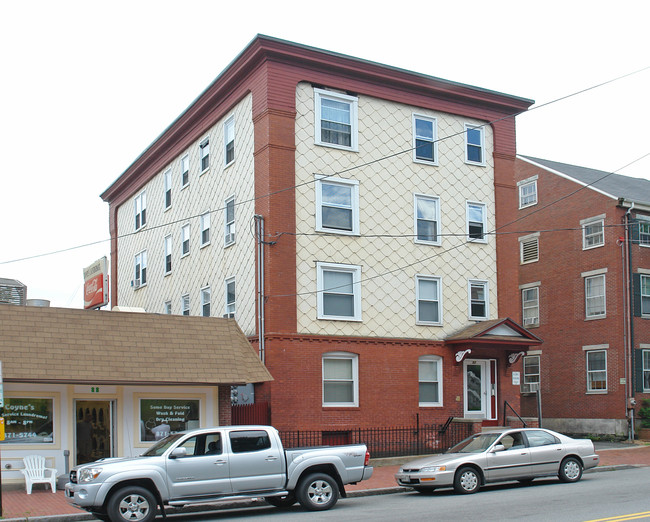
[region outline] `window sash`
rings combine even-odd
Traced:
[[[425,357],[420,358],[418,362],[419,405],[441,405],[442,402],[440,390],[441,386],[441,378],[442,360],[439,358]]]
[[[135,280],[140,282],[140,286],[145,285],[147,281],[147,254],[145,250],[135,256]]]
[[[190,299],[189,295],[186,294],[181,297],[181,305],[182,315],[189,316],[190,314]]]
[[[361,290],[360,283],[361,271],[360,267],[351,265],[338,265],[317,263],[317,272],[318,308],[316,316],[320,319],[361,321]]]
[[[354,215],[354,187],[337,183],[325,182],[320,182],[321,196],[321,203],[322,227],[336,230],[353,231]]]
[[[165,208],[169,208],[171,205],[172,189],[171,191],[172,177],[171,170],[168,170],[164,176],[164,186],[165,190],[164,195],[164,200]]]
[[[224,151],[225,165],[228,165],[234,161],[235,157],[235,145],[234,118],[230,118],[229,120],[224,123]]]
[[[650,315],[650,276],[640,274],[640,288],[641,310],[641,315]]]
[[[588,249],[596,246],[600,246],[604,244],[604,227],[602,219],[601,221],[594,222],[583,225],[583,248]]]
[[[639,242],[641,245],[650,246],[650,222],[638,222],[639,230]]]
[[[433,119],[427,119],[419,117],[414,117],[414,156],[416,160],[419,160],[434,163],[436,159],[435,143],[436,139],[436,121]]]
[[[188,186],[189,182],[189,156],[185,155],[181,160],[181,181],[182,187]]]
[[[201,290],[201,302],[202,316],[207,317],[211,316],[210,315],[211,297],[211,293],[210,286]]]
[[[226,314],[232,314],[236,313],[236,291],[235,280],[234,279],[226,281]]]
[[[519,187],[520,203],[520,208],[522,208],[533,205],[537,203],[537,185],[536,181],[524,184]]]
[[[182,255],[185,255],[189,254],[190,250],[190,225],[186,225],[182,227]]]
[[[643,377],[643,390],[647,393],[650,389],[650,350],[643,350],[642,353]]]
[[[521,387],[521,393],[529,393],[535,391],[540,382],[540,356],[536,355],[534,356],[525,356],[523,360],[523,381]]]
[[[484,231],[485,227],[485,207],[483,204],[471,203],[467,203],[467,218],[468,236],[470,240],[475,240],[484,241],[485,239]]]
[[[167,236],[164,241],[165,245],[165,273],[167,274],[172,271],[172,236]]]
[[[207,139],[200,144],[200,157],[201,171],[204,172],[209,169],[209,139]]]
[[[200,218],[201,232],[201,246],[208,244],[210,241],[210,212],[202,214]]]
[[[470,317],[474,318],[487,319],[487,283],[483,282],[470,282]]]
[[[436,324],[440,324],[441,320],[440,291],[440,279],[428,277],[417,277],[417,314],[416,321],[419,323]]]
[[[522,289],[522,311],[524,326],[537,325],[539,324],[539,288]]]
[[[586,277],[585,280],[585,285],[586,317],[597,317],[606,315],[605,275],[596,275],[598,276]]]
[[[606,351],[602,350],[594,350],[592,351],[587,351],[587,387],[588,391],[607,391],[607,374]]]
[[[328,406],[356,406],[358,402],[357,397],[358,376],[357,365],[357,359],[353,356],[340,356],[324,355],[322,363],[323,399],[323,405]]]
[[[327,143],[348,147],[352,147],[351,102],[333,99],[325,97],[320,97],[321,105],[321,141]]]
[[[428,243],[439,244],[439,202],[438,198],[415,195],[415,202],[416,228],[416,240]]]
[[[135,229],[136,231],[146,225],[146,192],[142,192],[141,194],[136,197],[134,202],[135,208]]]
[[[468,162],[473,163],[481,164],[484,162],[483,155],[483,129],[479,127],[466,126],[466,158]]]

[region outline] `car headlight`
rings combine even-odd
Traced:
[[[437,472],[446,471],[446,466],[427,466],[420,468],[420,472],[429,473],[433,473]]]
[[[98,477],[98,475],[102,472],[102,468],[98,468],[92,467],[94,468],[83,468],[78,471],[78,476],[77,480],[79,484],[83,482],[86,483],[91,481]]]

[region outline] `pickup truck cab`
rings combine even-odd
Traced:
[[[325,510],[334,506],[340,496],[345,496],[344,484],[353,484],[372,476],[373,468],[369,466],[369,454],[364,444],[310,448],[284,449],[277,430],[268,426],[247,426],[208,428],[175,433],[159,441],[138,457],[104,459],[73,468],[65,488],[66,497],[69,502],[92,513],[96,518],[113,522],[137,521],[148,522],[155,518],[158,505],[164,513],[165,507],[264,497],[267,502],[278,507],[289,507],[297,501],[307,510]]]

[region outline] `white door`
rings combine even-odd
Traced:
[[[493,419],[493,413],[497,410],[494,407],[493,391],[495,388],[492,375],[491,362],[488,360],[470,360],[464,360],[464,413],[466,418],[489,419]]]

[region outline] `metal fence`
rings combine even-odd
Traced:
[[[469,423],[458,423],[449,421],[445,424],[419,425],[402,427],[358,428],[346,430],[322,431],[281,431],[280,436],[284,446],[288,448],[327,445],[336,445],[360,443],[366,444],[372,458],[438,453],[442,452],[471,435],[473,431],[473,425]]]

